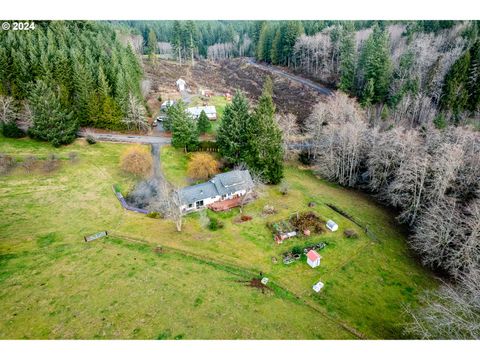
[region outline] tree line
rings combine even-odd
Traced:
[[[37,23],[36,31],[20,32],[0,32],[0,95],[13,99],[10,118],[5,121],[22,120],[31,122],[30,134],[35,137],[49,141],[56,145],[68,143],[74,139],[79,126],[88,126],[111,129],[142,128],[145,122],[145,108],[140,85],[142,77],[142,68],[131,47],[122,45],[115,32],[108,25],[85,21],[46,21]]]
[[[433,337],[454,337],[461,333],[466,337],[480,337],[480,328],[471,322],[480,319],[480,303],[470,303],[466,310],[463,300],[479,289],[480,253],[480,134],[468,128],[451,126],[444,129],[437,129],[432,125],[420,129],[401,126],[385,129],[375,125],[369,127],[366,113],[356,101],[339,91],[326,102],[318,103],[307,123],[310,147],[310,158],[316,166],[321,176],[345,186],[360,188],[374,194],[382,202],[399,210],[398,220],[410,226],[409,242],[424,264],[456,281],[457,287],[444,285],[436,294],[427,294],[426,302],[430,307],[411,312],[423,323],[410,327],[416,336]],[[448,332],[448,322],[453,318],[435,313],[435,306],[446,302],[455,316],[454,331]],[[455,291],[459,300],[452,302],[451,291]],[[461,316],[463,310],[468,311],[468,315]]]

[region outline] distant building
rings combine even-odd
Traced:
[[[248,170],[236,170],[219,174],[210,180],[204,183],[186,187],[180,190],[180,198],[182,203],[181,208],[183,212],[188,212],[200,210],[205,208],[212,204],[219,202],[241,197],[253,190],[254,185],[250,174]]]
[[[312,286],[314,287],[312,287],[314,291],[318,293],[318,292],[322,291],[321,290],[324,286],[324,284],[320,281],[314,285]]]
[[[215,106],[199,106],[197,107],[188,107],[186,111],[191,114],[193,118],[197,119],[200,115],[202,111],[203,110],[206,114],[209,120],[216,120],[217,118],[217,114]]]
[[[181,78],[179,78],[176,82],[176,84],[180,92],[185,91],[186,85],[186,81]]]
[[[307,263],[313,268],[318,267],[320,264],[321,256],[314,250],[310,250],[307,254]]]

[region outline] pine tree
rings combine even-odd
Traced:
[[[359,62],[359,66],[363,73],[364,81],[360,92],[361,102],[367,102],[363,95],[365,92],[365,86],[369,87],[373,84],[373,91],[372,102],[377,103],[385,101],[387,96],[392,73],[392,65],[390,57],[390,50],[388,33],[377,25],[375,25],[372,33],[366,41]],[[371,85],[365,85],[371,82]]]
[[[341,90],[352,94],[354,92],[355,74],[355,65],[356,61],[355,56],[356,51],[355,44],[355,36],[354,27],[352,22],[347,22],[342,29],[340,43],[340,80],[339,87]]]
[[[204,134],[210,130],[211,129],[211,125],[210,121],[207,116],[204,110],[202,110],[197,120],[197,129],[199,134]]]
[[[272,99],[271,82],[267,80],[262,94],[254,111],[250,125],[247,164],[252,171],[260,175],[267,183],[274,184],[278,184],[283,177],[283,159],[282,136],[281,131],[275,119],[275,106]]]
[[[183,39],[183,28],[181,23],[177,20],[175,20],[173,25],[171,45],[178,57],[178,61],[182,64]]]
[[[179,101],[168,109],[174,108],[171,113],[173,115],[172,124],[172,146],[176,148],[183,148],[185,152],[189,151],[191,149],[195,149],[198,145],[198,134],[195,122],[191,117],[185,110],[185,106],[183,102]]]
[[[443,110],[451,110],[457,119],[467,106],[468,100],[468,93],[465,85],[468,78],[468,71],[470,64],[470,52],[466,51],[452,66],[445,78],[440,104]]]
[[[232,99],[232,103],[227,105],[224,111],[219,129],[217,133],[217,142],[220,154],[231,164],[238,164],[245,162],[248,151],[248,135],[251,118],[249,112],[249,105],[245,96],[239,91],[237,91]]]
[[[30,104],[33,115],[33,122],[32,126],[29,130],[30,136],[51,142],[56,147],[61,145],[70,143],[75,139],[78,128],[77,122],[73,118],[72,112],[68,113],[63,109],[58,95],[42,80],[38,80],[31,92],[30,99]]]
[[[148,35],[146,51],[149,56],[150,59],[152,59],[155,55],[157,51],[157,37],[154,30],[150,28]]]
[[[186,24],[187,39],[188,46],[190,53],[191,61],[193,67],[194,64],[194,53],[198,46],[197,45],[197,41],[198,35],[196,26],[194,21],[189,20]]]

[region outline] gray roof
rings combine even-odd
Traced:
[[[217,175],[207,182],[183,188],[180,192],[180,196],[184,204],[192,204],[197,201],[238,191],[243,190],[247,190],[253,188],[253,182],[248,170],[235,170]]]

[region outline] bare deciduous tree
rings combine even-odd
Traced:
[[[294,146],[302,141],[303,137],[300,132],[296,116],[292,114],[288,113],[288,114],[276,114],[276,120],[283,134],[282,138],[283,140],[283,151],[285,160],[290,160],[294,158],[298,155],[298,149]]]
[[[412,319],[406,327],[406,333],[422,339],[480,339],[480,295],[480,274],[477,272],[464,278],[455,286],[444,282],[438,291],[428,291],[422,296],[421,301],[424,306],[416,309],[406,308]]]
[[[134,95],[130,93],[128,99],[127,112],[124,119],[122,121],[129,130],[134,129],[142,131],[146,131],[150,128],[146,119],[146,113],[145,108],[140,102]]]
[[[15,120],[17,114],[14,105],[14,100],[12,97],[0,95],[0,124],[5,124]]]
[[[172,185],[164,179],[158,180],[157,193],[154,199],[150,202],[149,206],[149,210],[153,212],[158,212],[164,215],[165,218],[172,220],[175,224],[177,232],[182,232],[183,220],[183,213],[181,209],[182,202],[180,189]]]

